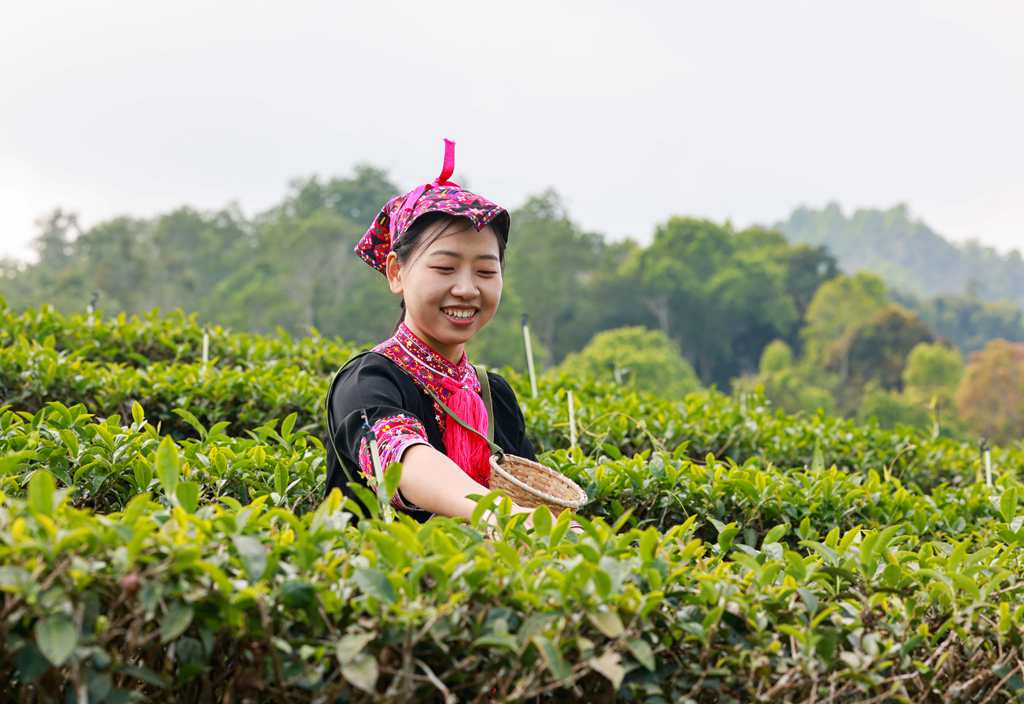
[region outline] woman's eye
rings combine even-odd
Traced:
[[[493,276],[497,274],[497,272],[496,271],[488,270],[483,270],[478,272],[479,275],[486,276]]]
[[[450,273],[454,271],[454,267],[434,266],[433,269],[439,271],[443,273]]]

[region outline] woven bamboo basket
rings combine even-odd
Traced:
[[[500,463],[496,457],[492,456],[490,461],[492,470],[490,488],[503,492],[518,505],[529,508],[544,504],[556,515],[566,508],[575,511],[584,505],[588,498],[586,492],[569,478],[546,466],[518,456],[505,454]]]

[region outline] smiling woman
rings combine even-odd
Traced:
[[[487,493],[491,478],[490,451],[486,437],[490,428],[494,443],[509,453],[535,461],[535,452],[525,433],[525,422],[514,392],[501,376],[470,364],[464,347],[493,317],[501,300],[504,254],[511,224],[507,210],[448,181],[454,169],[454,144],[446,139],[445,163],[439,179],[389,200],[356,247],[356,254],[386,277],[391,292],[400,297],[403,313],[392,337],[349,361],[337,374],[328,393],[328,492],[336,487],[351,496],[348,481],[375,483],[375,474],[363,416],[364,412],[379,446],[380,465],[401,462],[404,470],[391,504],[422,522],[435,514],[470,517],[476,503],[466,496]],[[453,420],[448,411],[454,412],[469,428]],[[489,396],[492,418],[482,396]],[[528,510],[514,505],[515,512]]]

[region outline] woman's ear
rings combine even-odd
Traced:
[[[402,272],[398,262],[397,256],[394,252],[390,252],[387,256],[385,263],[385,271],[391,292],[398,294],[403,294]]]

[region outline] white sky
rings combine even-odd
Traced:
[[[56,205],[79,212],[86,226],[117,214],[151,215],[184,204],[213,209],[236,200],[249,215],[280,200],[290,179],[306,174],[345,175],[361,160],[385,167],[403,189],[434,178],[440,166],[443,136],[457,140],[457,169],[474,189],[511,208],[549,185],[560,190],[577,222],[610,235],[648,239],[655,223],[675,213],[745,224],[781,220],[798,204],[886,207],[904,200],[916,215],[953,240],[975,237],[1004,251],[1024,244],[1024,4],[1016,1],[808,2],[533,2],[191,2],[50,2],[34,0],[0,8],[0,254],[27,256],[35,218]]]

